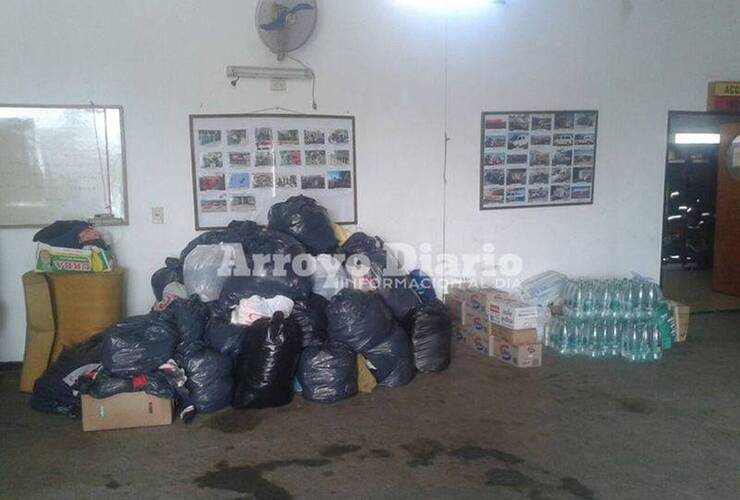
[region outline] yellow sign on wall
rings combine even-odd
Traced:
[[[740,82],[714,82],[714,96],[723,97],[735,97],[740,96]]]

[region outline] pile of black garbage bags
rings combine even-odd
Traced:
[[[297,196],[272,206],[266,229],[250,221],[234,221],[225,229],[205,232],[190,242],[177,258],[166,258],[165,266],[154,273],[151,282],[157,304],[148,314],[128,318],[63,354],[36,383],[31,403],[38,410],[77,416],[80,412],[80,393],[100,398],[123,392],[142,390],[154,395],[177,400],[179,413],[186,421],[197,413],[210,413],[231,405],[235,408],[262,408],[286,405],[299,390],[307,401],[333,403],[358,394],[358,353],[362,356],[380,386],[394,387],[409,383],[418,372],[440,372],[450,364],[451,321],[449,311],[428,286],[418,287],[420,273],[386,276],[390,259],[395,259],[379,239],[357,232],[339,246],[327,210],[308,197]],[[251,272],[246,276],[226,276],[217,299],[204,302],[200,296],[183,294],[183,265],[189,253],[199,246],[219,243],[240,244]],[[287,256],[333,254],[347,270],[356,264],[353,259],[369,262],[372,286],[360,286],[351,280],[331,294],[315,294],[314,279],[284,265],[285,273],[263,264],[258,271],[254,256],[260,254]],[[232,308],[253,295],[268,298],[283,295],[295,303],[289,315],[279,312],[246,325],[231,323]]]

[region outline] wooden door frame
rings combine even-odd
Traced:
[[[666,205],[665,198],[665,191],[667,183],[668,171],[668,163],[671,133],[671,119],[677,115],[714,115],[730,117],[736,117],[740,123],[740,112],[736,111],[691,111],[669,110],[667,116],[666,135],[665,156],[663,166],[664,172],[664,176],[661,194],[663,201],[661,208],[661,242],[659,254],[660,270],[660,277],[659,281],[661,288],[663,285],[664,271],[662,262],[664,234],[664,223]],[[717,144],[718,149],[721,145]]]

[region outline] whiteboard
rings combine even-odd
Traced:
[[[266,226],[269,209],[273,204],[300,194],[313,198],[327,209],[332,221],[341,224],[356,224],[356,173],[354,116],[266,114],[227,114],[223,115],[190,115],[192,168],[196,230],[226,227],[231,220],[251,220]]]
[[[119,106],[46,106],[0,105],[0,227],[42,226],[61,219],[88,219],[98,214],[109,214],[118,223],[126,223],[125,162],[125,150],[123,134],[123,109]]]

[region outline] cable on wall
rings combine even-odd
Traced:
[[[316,95],[315,93],[316,89],[316,80],[317,82],[316,74],[313,69],[304,63],[300,60],[290,55],[286,55],[285,57],[295,62],[311,73],[312,87],[312,109],[317,110]]]

